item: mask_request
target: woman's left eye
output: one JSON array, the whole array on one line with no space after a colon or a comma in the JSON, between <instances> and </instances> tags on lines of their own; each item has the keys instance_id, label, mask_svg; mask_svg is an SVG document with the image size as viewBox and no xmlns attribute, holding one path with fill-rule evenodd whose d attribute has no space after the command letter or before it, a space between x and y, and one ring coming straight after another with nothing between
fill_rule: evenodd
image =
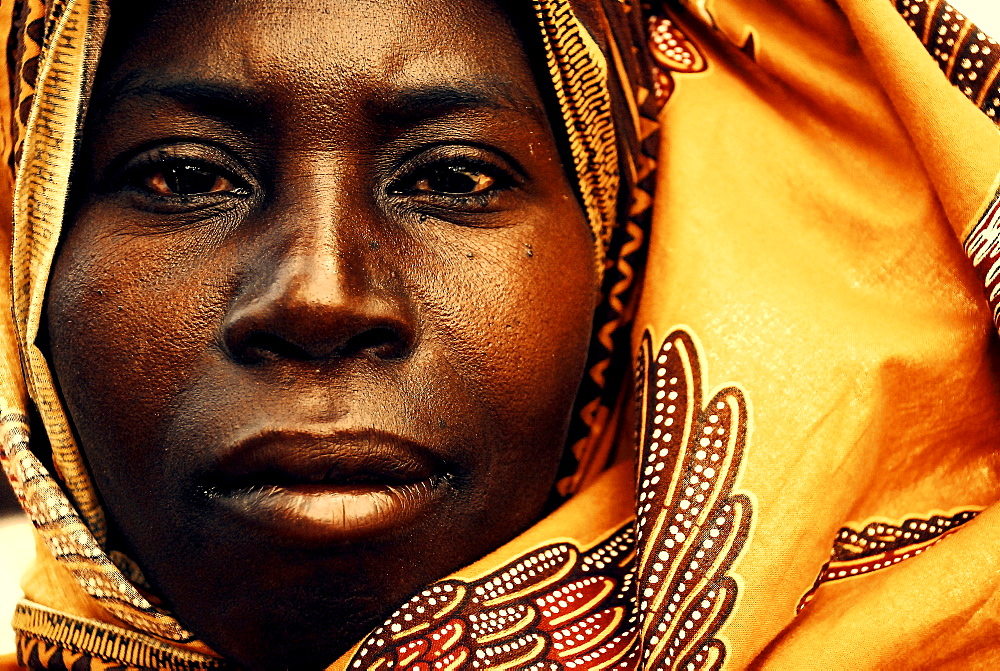
<instances>
[{"instance_id":1,"label":"woman's left eye","mask_svg":"<svg viewBox=\"0 0 1000 671\"><path fill-rule=\"evenodd\" d=\"M412 191L420 193L439 194L449 196L465 196L482 194L496 187L498 179L481 169L466 166L448 165L439 165L433 167L413 182Z\"/></svg>"},{"instance_id":2,"label":"woman's left eye","mask_svg":"<svg viewBox=\"0 0 1000 671\"><path fill-rule=\"evenodd\" d=\"M460 214L483 214L511 207L515 203L510 198L524 182L517 165L498 151L472 145L440 144L427 149L406 163L387 189L392 196L403 198L412 205L430 210Z\"/></svg>"}]
</instances>

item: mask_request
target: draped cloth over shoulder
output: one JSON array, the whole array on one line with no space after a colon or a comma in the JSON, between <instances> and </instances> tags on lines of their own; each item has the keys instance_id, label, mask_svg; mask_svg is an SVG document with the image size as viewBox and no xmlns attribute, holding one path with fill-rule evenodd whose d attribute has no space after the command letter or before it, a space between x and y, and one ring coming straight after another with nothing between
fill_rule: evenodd
<instances>
[{"instance_id":1,"label":"draped cloth over shoulder","mask_svg":"<svg viewBox=\"0 0 1000 671\"><path fill-rule=\"evenodd\" d=\"M937 0L694 0L666 6L621 0L533 0L533 7L570 165L594 238L604 292L558 489L567 502L509 544L416 595L331 668L633 669L688 668L995 668L999 663L1000 512L997 508L1000 390L996 324L1000 324L1000 46L951 5ZM104 0L23 0L0 3L0 19L8 30L0 186L10 267L0 328L0 462L37 530L38 558L23 582L26 597L15 614L19 663L34 668L226 668L226 664L157 602L134 563L107 540L104 515L37 339L50 266L58 245L75 146L108 18Z\"/></svg>"}]
</instances>

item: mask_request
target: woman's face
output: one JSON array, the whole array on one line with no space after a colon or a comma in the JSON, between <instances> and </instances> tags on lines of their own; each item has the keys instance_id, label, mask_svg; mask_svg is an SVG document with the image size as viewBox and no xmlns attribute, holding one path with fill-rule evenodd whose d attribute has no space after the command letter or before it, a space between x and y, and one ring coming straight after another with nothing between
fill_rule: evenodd
<instances>
[{"instance_id":1,"label":"woman's face","mask_svg":"<svg viewBox=\"0 0 1000 671\"><path fill-rule=\"evenodd\" d=\"M492 550L538 519L553 485L573 401L583 370L597 286L592 237L565 174L524 52L509 22L493 4L480 1L206 0L167 3L113 27L85 130L70 222L54 269L47 314L51 351L60 388L116 534L181 621L217 649L249 667L306 668L328 663L416 590Z\"/></svg>"}]
</instances>

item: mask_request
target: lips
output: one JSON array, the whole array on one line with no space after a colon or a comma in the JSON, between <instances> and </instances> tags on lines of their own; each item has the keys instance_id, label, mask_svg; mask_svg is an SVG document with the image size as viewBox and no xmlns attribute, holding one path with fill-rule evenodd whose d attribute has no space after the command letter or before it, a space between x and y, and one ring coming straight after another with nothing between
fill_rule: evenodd
<instances>
[{"instance_id":1,"label":"lips","mask_svg":"<svg viewBox=\"0 0 1000 671\"><path fill-rule=\"evenodd\" d=\"M403 527L430 511L446 492L446 471L429 449L398 436L377 431L312 431L269 429L240 440L224 451L208 480L207 490L227 511L251 526L260 528L278 540L300 545L322 545L379 536Z\"/></svg>"}]
</instances>

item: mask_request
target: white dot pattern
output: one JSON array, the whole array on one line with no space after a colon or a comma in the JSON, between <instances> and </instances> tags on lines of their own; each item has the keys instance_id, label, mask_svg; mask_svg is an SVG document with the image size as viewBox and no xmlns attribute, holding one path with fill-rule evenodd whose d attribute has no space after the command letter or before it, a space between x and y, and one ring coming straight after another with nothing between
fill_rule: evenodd
<instances>
[{"instance_id":1,"label":"white dot pattern","mask_svg":"<svg viewBox=\"0 0 1000 671\"><path fill-rule=\"evenodd\" d=\"M953 84L995 122L1000 122L1000 48L997 41L974 25L968 18L950 4L939 0L896 0L897 9Z\"/></svg>"},{"instance_id":2,"label":"white dot pattern","mask_svg":"<svg viewBox=\"0 0 1000 671\"><path fill-rule=\"evenodd\" d=\"M749 531L751 507L746 496L730 494L737 476L745 438L747 412L742 393L736 386L722 389L703 406L701 400L702 383L696 344L688 333L679 330L668 337L654 357L647 333L637 373L640 396L644 401L637 509L637 542L644 545L638 573L638 612L641 618L643 668L702 668L725 655L723 644L712 638L731 610L736 596L736 582L724 574L741 552ZM662 482L677 483L672 489L661 486Z\"/></svg>"},{"instance_id":3,"label":"white dot pattern","mask_svg":"<svg viewBox=\"0 0 1000 671\"><path fill-rule=\"evenodd\" d=\"M964 510L948 515L931 515L924 518L912 517L896 523L884 520L873 521L860 528L844 526L837 534L829 561L824 565L810 590L800 600L796 610L801 610L813 597L822 583L863 576L878 570L888 568L908 559L918 556L976 517L980 509Z\"/></svg>"},{"instance_id":4,"label":"white dot pattern","mask_svg":"<svg viewBox=\"0 0 1000 671\"><path fill-rule=\"evenodd\" d=\"M652 78L654 93L661 106L666 103L674 89L672 73L691 73L703 71L706 67L706 61L697 48L684 34L669 16L652 14L647 18L648 48L653 57L654 66Z\"/></svg>"},{"instance_id":5,"label":"white dot pattern","mask_svg":"<svg viewBox=\"0 0 1000 671\"><path fill-rule=\"evenodd\" d=\"M701 374L696 343L685 331L675 331L664 342L654 360L648 332L637 367L643 426L640 436L641 472L636 519L585 551L568 542L542 547L471 583L451 580L436 584L412 598L366 639L352 662L353 668L418 669L456 668L581 669L705 669L718 667L726 648L714 636L729 615L736 597L736 582L725 573L741 552L750 525L751 507L746 496L732 494L746 432L747 414L741 391L735 387L722 388L704 407L701 401ZM673 481L682 483L670 501L662 499Z\"/></svg>"}]
</instances>

